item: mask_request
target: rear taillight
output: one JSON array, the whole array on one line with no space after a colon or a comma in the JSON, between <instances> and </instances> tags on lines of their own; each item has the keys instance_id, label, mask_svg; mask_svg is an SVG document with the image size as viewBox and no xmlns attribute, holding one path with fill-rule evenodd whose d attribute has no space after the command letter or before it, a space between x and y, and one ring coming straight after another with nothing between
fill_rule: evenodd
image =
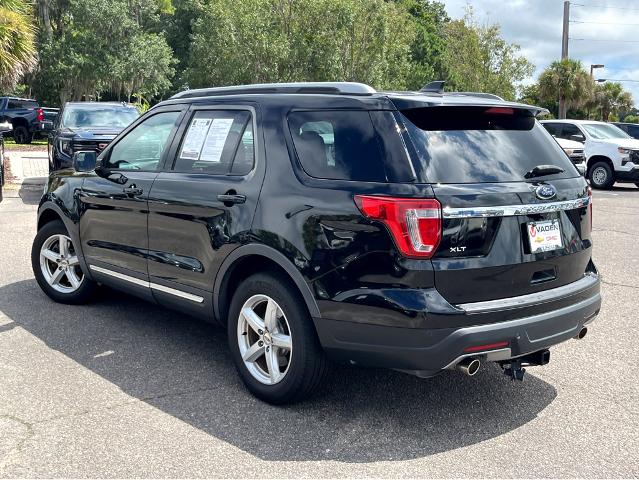
<instances>
[{"instance_id":1,"label":"rear taillight","mask_svg":"<svg viewBox=\"0 0 639 480\"><path fill-rule=\"evenodd\" d=\"M37 111L37 121L41 121L40 122L44 121L45 117L44 118L44 113L42 108L38 108Z\"/></svg>"},{"instance_id":2,"label":"rear taillight","mask_svg":"<svg viewBox=\"0 0 639 480\"><path fill-rule=\"evenodd\" d=\"M590 232L592 232L592 187L589 186L588 189L588 211L590 214Z\"/></svg>"},{"instance_id":3,"label":"rear taillight","mask_svg":"<svg viewBox=\"0 0 639 480\"><path fill-rule=\"evenodd\" d=\"M405 256L415 258L430 258L434 253L441 239L442 222L441 217L441 205L436 199L415 199L359 195L355 195L355 202L360 210L366 217L383 222L388 227L399 250Z\"/></svg>"}]
</instances>

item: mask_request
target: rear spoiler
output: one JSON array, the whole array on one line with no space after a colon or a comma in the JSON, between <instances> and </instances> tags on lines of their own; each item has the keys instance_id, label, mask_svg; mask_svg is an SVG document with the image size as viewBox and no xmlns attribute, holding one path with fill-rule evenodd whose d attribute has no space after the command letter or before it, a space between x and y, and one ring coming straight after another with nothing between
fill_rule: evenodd
<instances>
[{"instance_id":1,"label":"rear spoiler","mask_svg":"<svg viewBox=\"0 0 639 480\"><path fill-rule=\"evenodd\" d=\"M511 102L499 100L485 96L472 95L467 93L457 94L453 93L434 96L424 92L417 92L414 94L400 95L396 95L389 96L389 99L398 110L403 110L419 108L438 107L484 107L489 108L493 107L510 108L530 111L535 117L549 113L547 109L541 107L515 102Z\"/></svg>"}]
</instances>

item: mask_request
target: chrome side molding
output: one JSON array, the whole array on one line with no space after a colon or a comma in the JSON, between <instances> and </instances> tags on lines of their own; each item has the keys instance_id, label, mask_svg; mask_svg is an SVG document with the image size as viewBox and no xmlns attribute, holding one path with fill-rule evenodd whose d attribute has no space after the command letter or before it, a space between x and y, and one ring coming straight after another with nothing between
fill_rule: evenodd
<instances>
[{"instance_id":1,"label":"chrome side molding","mask_svg":"<svg viewBox=\"0 0 639 480\"><path fill-rule=\"evenodd\" d=\"M144 280L101 267L93 265L89 265L89 268L94 271L140 286L166 293L198 303L202 303L205 298L193 294L169 287Z\"/></svg>"},{"instance_id":2,"label":"chrome side molding","mask_svg":"<svg viewBox=\"0 0 639 480\"><path fill-rule=\"evenodd\" d=\"M497 217L524 215L555 212L560 211L571 210L586 207L590 204L590 197L587 196L574 200L534 204L483 207L463 208L458 208L444 207L442 210L443 218L455 219L464 218L474 218Z\"/></svg>"}]
</instances>

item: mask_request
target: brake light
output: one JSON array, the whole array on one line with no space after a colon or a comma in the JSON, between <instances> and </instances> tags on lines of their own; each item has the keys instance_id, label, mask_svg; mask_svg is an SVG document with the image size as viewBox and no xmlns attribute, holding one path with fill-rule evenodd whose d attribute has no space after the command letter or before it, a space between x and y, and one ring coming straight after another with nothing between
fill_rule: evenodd
<instances>
[{"instance_id":1,"label":"brake light","mask_svg":"<svg viewBox=\"0 0 639 480\"><path fill-rule=\"evenodd\" d=\"M487 114L510 115L514 115L515 111L513 108L495 107L491 107L493 108L489 108L484 112Z\"/></svg>"},{"instance_id":2,"label":"brake light","mask_svg":"<svg viewBox=\"0 0 639 480\"><path fill-rule=\"evenodd\" d=\"M396 244L402 255L413 258L431 258L440 242L442 234L441 207L440 203L434 199L414 199L376 196L356 195L354 199L359 209L366 217L383 222L388 228Z\"/></svg>"},{"instance_id":3,"label":"brake light","mask_svg":"<svg viewBox=\"0 0 639 480\"><path fill-rule=\"evenodd\" d=\"M42 108L38 108L37 111L37 121L41 121L40 122L44 121L45 117L44 118L44 113Z\"/></svg>"}]
</instances>

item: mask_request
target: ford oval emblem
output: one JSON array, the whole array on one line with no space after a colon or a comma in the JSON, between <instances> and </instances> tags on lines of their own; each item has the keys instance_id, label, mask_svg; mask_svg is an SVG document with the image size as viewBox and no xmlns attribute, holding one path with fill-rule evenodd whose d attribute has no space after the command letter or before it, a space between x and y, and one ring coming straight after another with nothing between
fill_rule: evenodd
<instances>
[{"instance_id":1,"label":"ford oval emblem","mask_svg":"<svg viewBox=\"0 0 639 480\"><path fill-rule=\"evenodd\" d=\"M544 200L548 200L553 198L556 196L557 192L554 186L547 184L542 184L535 189L535 193L538 198Z\"/></svg>"}]
</instances>

